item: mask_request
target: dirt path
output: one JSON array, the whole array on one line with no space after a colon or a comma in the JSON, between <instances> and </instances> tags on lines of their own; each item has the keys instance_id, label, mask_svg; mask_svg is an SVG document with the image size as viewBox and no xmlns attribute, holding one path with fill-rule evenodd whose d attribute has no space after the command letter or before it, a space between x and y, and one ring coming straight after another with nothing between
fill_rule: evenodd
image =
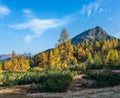
<instances>
[{"instance_id":1,"label":"dirt path","mask_svg":"<svg viewBox=\"0 0 120 98\"><path fill-rule=\"evenodd\" d=\"M116 86L116 87L107 88L95 89L89 89L73 93L74 92L60 93L62 94L57 93L59 94L55 93L41 93L31 94L27 94L27 96L34 97L35 98L39 98L37 97L42 98L120 98L120 86Z\"/></svg>"},{"instance_id":2,"label":"dirt path","mask_svg":"<svg viewBox=\"0 0 120 98\"><path fill-rule=\"evenodd\" d=\"M77 92L72 93L74 92L59 93L25 93L23 92L19 93L15 93L15 90L13 94L13 91L12 93L8 90L9 92L7 93L6 94L4 90L1 91L0 89L1 94L0 92L0 98L120 98L120 86L116 86L116 87L107 88L95 89L88 89ZM1 92L4 91L3 93ZM7 88L6 91L7 92Z\"/></svg>"}]
</instances>

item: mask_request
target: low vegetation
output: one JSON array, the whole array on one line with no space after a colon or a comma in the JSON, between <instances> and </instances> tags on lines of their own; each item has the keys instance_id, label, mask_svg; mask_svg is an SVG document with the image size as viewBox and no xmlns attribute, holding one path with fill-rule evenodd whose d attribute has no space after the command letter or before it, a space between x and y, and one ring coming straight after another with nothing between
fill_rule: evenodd
<instances>
[{"instance_id":1,"label":"low vegetation","mask_svg":"<svg viewBox=\"0 0 120 98\"><path fill-rule=\"evenodd\" d=\"M4 84L6 86L13 86L27 84L32 84L32 86L33 88L43 92L43 91L52 92L61 92L66 91L73 77L73 76L77 74L76 72L71 72L68 70L63 71L57 70L52 71L48 70L44 71L33 71L18 73L4 73L3 85Z\"/></svg>"},{"instance_id":2,"label":"low vegetation","mask_svg":"<svg viewBox=\"0 0 120 98\"><path fill-rule=\"evenodd\" d=\"M85 77L85 78L95 80L96 82L91 86L95 88L108 87L113 86L120 85L120 74L117 74L109 72L102 72L92 71L91 73L91 71L87 73Z\"/></svg>"}]
</instances>

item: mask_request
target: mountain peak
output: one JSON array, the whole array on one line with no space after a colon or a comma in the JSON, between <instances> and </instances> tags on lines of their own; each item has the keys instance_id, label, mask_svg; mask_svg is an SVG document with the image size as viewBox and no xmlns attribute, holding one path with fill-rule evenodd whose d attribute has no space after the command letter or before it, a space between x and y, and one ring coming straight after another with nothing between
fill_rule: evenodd
<instances>
[{"instance_id":1,"label":"mountain peak","mask_svg":"<svg viewBox=\"0 0 120 98\"><path fill-rule=\"evenodd\" d=\"M95 33L100 33L101 31L101 35L103 32L103 34L107 34L107 32L103 30L100 26L97 26L93 29L97 32Z\"/></svg>"},{"instance_id":2,"label":"mountain peak","mask_svg":"<svg viewBox=\"0 0 120 98\"><path fill-rule=\"evenodd\" d=\"M103 29L99 26L96 26L95 29Z\"/></svg>"},{"instance_id":3,"label":"mountain peak","mask_svg":"<svg viewBox=\"0 0 120 98\"><path fill-rule=\"evenodd\" d=\"M102 40L112 39L116 37L111 36L104 30L99 26L94 27L96 28L92 28L85 31L76 36L72 39L72 44L77 44L81 42L87 41L91 41L89 42L94 41L98 41L104 39Z\"/></svg>"}]
</instances>

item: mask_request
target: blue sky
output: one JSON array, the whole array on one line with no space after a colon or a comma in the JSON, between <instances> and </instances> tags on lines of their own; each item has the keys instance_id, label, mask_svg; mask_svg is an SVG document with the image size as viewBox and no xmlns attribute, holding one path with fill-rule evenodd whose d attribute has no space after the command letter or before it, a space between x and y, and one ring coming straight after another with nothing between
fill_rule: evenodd
<instances>
[{"instance_id":1,"label":"blue sky","mask_svg":"<svg viewBox=\"0 0 120 98\"><path fill-rule=\"evenodd\" d=\"M15 52L17 53L30 52L33 54L43 51L50 48L53 48L57 42L58 39L60 35L61 30L65 28L67 29L71 37L71 38L85 30L89 29L99 25L100 26L108 32L109 34L117 37L120 38L120 0L0 0L0 54L9 53L13 50L17 51Z\"/></svg>"}]
</instances>

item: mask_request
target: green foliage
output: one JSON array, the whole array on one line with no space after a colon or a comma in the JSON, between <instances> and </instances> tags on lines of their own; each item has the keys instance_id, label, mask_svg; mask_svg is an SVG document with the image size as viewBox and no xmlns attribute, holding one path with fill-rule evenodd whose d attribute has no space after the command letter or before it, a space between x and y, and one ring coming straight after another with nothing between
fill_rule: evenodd
<instances>
[{"instance_id":1,"label":"green foliage","mask_svg":"<svg viewBox=\"0 0 120 98\"><path fill-rule=\"evenodd\" d=\"M3 84L6 86L13 86L17 85L30 84L34 84L34 85L36 89L41 91L56 92L61 92L66 91L71 81L73 76L76 75L76 72L72 72L68 70L60 71L62 70L45 70L43 71L33 71L18 73L4 73L4 79Z\"/></svg>"},{"instance_id":2,"label":"green foliage","mask_svg":"<svg viewBox=\"0 0 120 98\"><path fill-rule=\"evenodd\" d=\"M59 45L63 44L69 40L70 40L69 34L68 33L66 29L63 29L61 33L60 37L58 41L59 41L58 45Z\"/></svg>"},{"instance_id":3,"label":"green foliage","mask_svg":"<svg viewBox=\"0 0 120 98\"><path fill-rule=\"evenodd\" d=\"M67 90L70 83L72 79L72 77L68 74L52 74L45 76L41 77L41 79L39 83L35 84L34 83L34 87L40 91L45 92L63 92Z\"/></svg>"},{"instance_id":4,"label":"green foliage","mask_svg":"<svg viewBox=\"0 0 120 98\"><path fill-rule=\"evenodd\" d=\"M96 80L96 83L91 86L97 88L103 87L106 87L118 85L120 84L120 75L118 74L116 74L108 72L99 72L95 71L91 72L92 71L88 72L86 76L84 77L88 79Z\"/></svg>"},{"instance_id":5,"label":"green foliage","mask_svg":"<svg viewBox=\"0 0 120 98\"><path fill-rule=\"evenodd\" d=\"M87 63L86 61L87 69L91 69L92 65L93 65L94 61L90 52L88 55Z\"/></svg>"}]
</instances>

